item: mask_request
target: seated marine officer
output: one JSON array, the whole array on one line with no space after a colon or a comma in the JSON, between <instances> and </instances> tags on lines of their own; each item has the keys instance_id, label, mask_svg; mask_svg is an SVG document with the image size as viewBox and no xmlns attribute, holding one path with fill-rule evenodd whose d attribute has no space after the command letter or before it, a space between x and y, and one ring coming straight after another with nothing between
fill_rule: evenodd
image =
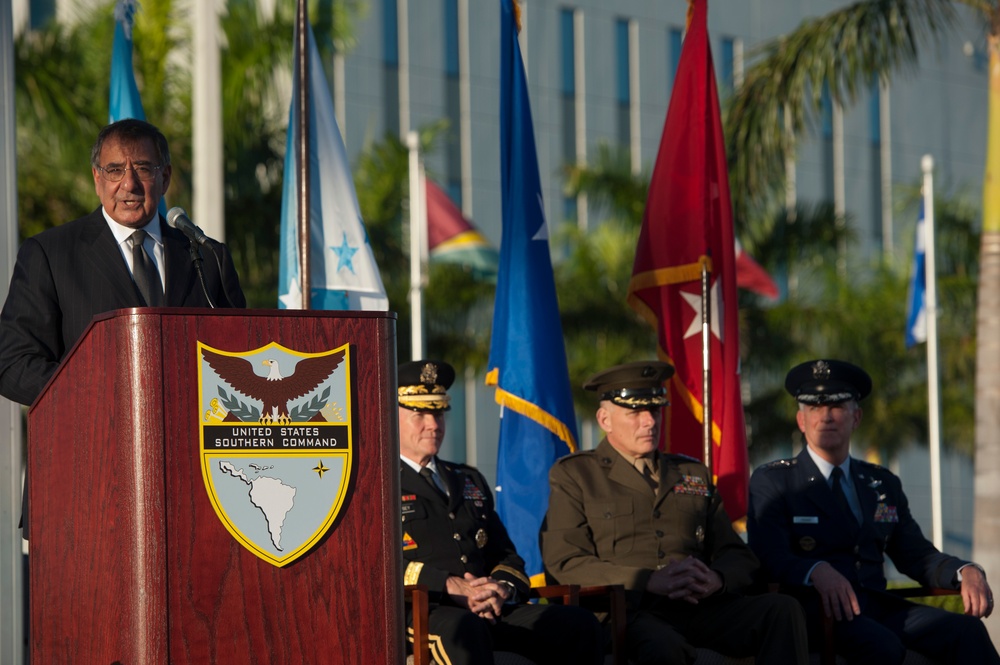
<instances>
[{"instance_id":1,"label":"seated marine officer","mask_svg":"<svg viewBox=\"0 0 1000 665\"><path fill-rule=\"evenodd\" d=\"M549 508L541 536L543 559L548 573L560 583L624 585L627 605L627 649L630 660L641 665L676 665L694 662L698 645L732 656L755 656L757 664L788 665L808 662L804 615L793 599L779 594L740 595L758 568L758 560L734 530L707 468L698 459L658 452L662 410L667 404L664 382L675 372L669 363L646 360L613 367L591 377L583 386L601 396L595 419L606 435L595 450L572 454L558 460L551 469Z\"/></svg>"},{"instance_id":2,"label":"seated marine officer","mask_svg":"<svg viewBox=\"0 0 1000 665\"><path fill-rule=\"evenodd\" d=\"M591 612L576 606L527 604L530 584L522 561L495 511L492 494L483 475L473 467L437 458L445 432L444 414L450 407L447 391L456 375L448 363L434 360L421 360L399 365L398 411L400 439L404 584L424 584L430 589L429 634L433 659L440 664L490 665L494 649L519 653L540 665L563 663L598 663L603 661L603 637L599 623Z\"/></svg>"}]
</instances>

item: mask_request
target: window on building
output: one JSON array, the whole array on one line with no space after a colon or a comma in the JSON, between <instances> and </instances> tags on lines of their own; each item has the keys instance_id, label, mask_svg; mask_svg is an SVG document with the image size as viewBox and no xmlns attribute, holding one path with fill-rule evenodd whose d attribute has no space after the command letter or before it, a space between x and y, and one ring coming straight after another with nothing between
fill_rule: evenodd
<instances>
[{"instance_id":1,"label":"window on building","mask_svg":"<svg viewBox=\"0 0 1000 665\"><path fill-rule=\"evenodd\" d=\"M721 97L727 97L733 94L735 87L735 64L736 55L735 40L730 37L723 37L721 43L721 60L719 64L720 72L720 79L719 83L720 87Z\"/></svg>"},{"instance_id":2,"label":"window on building","mask_svg":"<svg viewBox=\"0 0 1000 665\"><path fill-rule=\"evenodd\" d=\"M560 104L561 150L563 163L572 164L577 162L576 134L577 130L576 113L576 9L564 8L559 11L559 22L560 40L559 44L560 64ZM563 206L563 213L566 219L575 219L577 214L577 203L575 197L564 197Z\"/></svg>"},{"instance_id":3,"label":"window on building","mask_svg":"<svg viewBox=\"0 0 1000 665\"><path fill-rule=\"evenodd\" d=\"M617 137L619 144L625 147L631 147L631 101L630 78L630 46L629 23L628 19L618 19L615 23L615 69Z\"/></svg>"},{"instance_id":4,"label":"window on building","mask_svg":"<svg viewBox=\"0 0 1000 665\"><path fill-rule=\"evenodd\" d=\"M444 0L444 69L448 76L457 78L459 74L458 19L458 0Z\"/></svg>"},{"instance_id":5,"label":"window on building","mask_svg":"<svg viewBox=\"0 0 1000 665\"><path fill-rule=\"evenodd\" d=\"M386 131L398 135L400 128L400 115L399 106L400 102L399 83L399 40L398 9L397 0L383 0L382 7L383 51L383 69L384 119Z\"/></svg>"},{"instance_id":6,"label":"window on building","mask_svg":"<svg viewBox=\"0 0 1000 665\"><path fill-rule=\"evenodd\" d=\"M668 37L670 62L668 63L671 74L671 84L676 78L676 74L681 54L683 44L684 32L682 28L674 27L670 27Z\"/></svg>"}]
</instances>

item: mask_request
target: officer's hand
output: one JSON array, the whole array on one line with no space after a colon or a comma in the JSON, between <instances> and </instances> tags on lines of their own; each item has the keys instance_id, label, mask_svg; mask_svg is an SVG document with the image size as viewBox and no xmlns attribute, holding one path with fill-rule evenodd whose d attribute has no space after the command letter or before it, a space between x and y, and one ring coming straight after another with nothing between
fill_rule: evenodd
<instances>
[{"instance_id":1,"label":"officer's hand","mask_svg":"<svg viewBox=\"0 0 1000 665\"><path fill-rule=\"evenodd\" d=\"M822 562L815 567L810 576L810 580L816 590L820 595L825 615L838 621L845 620L849 621L861 613L859 604L856 595L850 582L827 562Z\"/></svg>"},{"instance_id":2,"label":"officer's hand","mask_svg":"<svg viewBox=\"0 0 1000 665\"><path fill-rule=\"evenodd\" d=\"M710 568L700 560L693 557L689 557L680 561L673 561L663 568L653 572L647 583L647 591L668 597L674 600L682 600L696 605L699 600L709 596L721 589L723 585L721 577L718 573Z\"/></svg>"},{"instance_id":3,"label":"officer's hand","mask_svg":"<svg viewBox=\"0 0 1000 665\"><path fill-rule=\"evenodd\" d=\"M961 593L966 614L980 618L989 617L993 610L993 598L991 589L982 571L977 566L966 566L961 569Z\"/></svg>"},{"instance_id":4,"label":"officer's hand","mask_svg":"<svg viewBox=\"0 0 1000 665\"><path fill-rule=\"evenodd\" d=\"M464 577L450 576L446 582L446 590L456 604L469 610L492 623L500 616L502 607L508 596L508 590L505 585L500 584L488 577L476 577L470 573L465 573Z\"/></svg>"}]
</instances>

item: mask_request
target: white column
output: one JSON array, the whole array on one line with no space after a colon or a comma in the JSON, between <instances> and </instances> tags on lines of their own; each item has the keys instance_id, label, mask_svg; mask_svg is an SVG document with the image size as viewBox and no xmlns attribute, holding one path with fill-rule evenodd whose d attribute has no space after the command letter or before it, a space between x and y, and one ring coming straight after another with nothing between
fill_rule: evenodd
<instances>
[{"instance_id":1,"label":"white column","mask_svg":"<svg viewBox=\"0 0 1000 665\"><path fill-rule=\"evenodd\" d=\"M210 237L223 241L225 237L222 112L220 55L218 35L220 31L218 2L214 0L195 0L190 4L194 39L192 57L193 83L192 105L193 219Z\"/></svg>"},{"instance_id":2,"label":"white column","mask_svg":"<svg viewBox=\"0 0 1000 665\"><path fill-rule=\"evenodd\" d=\"M333 56L334 88L334 93L335 115L342 135L346 143L347 132L346 115L346 60L344 54L338 50Z\"/></svg>"},{"instance_id":3,"label":"white column","mask_svg":"<svg viewBox=\"0 0 1000 665\"><path fill-rule=\"evenodd\" d=\"M941 472L940 467L940 409L937 324L935 236L934 226L933 159L929 154L922 157L924 221L926 331L927 335L926 347L928 371L928 417L932 526L932 542L941 551L943 544Z\"/></svg>"},{"instance_id":4,"label":"white column","mask_svg":"<svg viewBox=\"0 0 1000 665\"><path fill-rule=\"evenodd\" d=\"M18 524L21 508L22 446L20 406L0 397L0 436L3 440L0 450L0 663L23 664L25 656L23 647L26 624L23 614L25 581L23 577L23 559L21 534ZM6 299L8 285L18 245L16 173L15 109L13 95L4 95L0 110L0 162L3 166L0 177L0 219L5 221L0 239L0 300ZM13 13L10 0L0 0L0 89L14 91Z\"/></svg>"},{"instance_id":5,"label":"white column","mask_svg":"<svg viewBox=\"0 0 1000 665\"><path fill-rule=\"evenodd\" d=\"M422 297L424 274L423 268L426 243L423 239L426 235L426 206L419 150L419 136L414 130L405 135L409 153L409 219L410 251L410 281L409 296L411 307L411 356L414 360L424 358L423 315L423 304Z\"/></svg>"}]
</instances>

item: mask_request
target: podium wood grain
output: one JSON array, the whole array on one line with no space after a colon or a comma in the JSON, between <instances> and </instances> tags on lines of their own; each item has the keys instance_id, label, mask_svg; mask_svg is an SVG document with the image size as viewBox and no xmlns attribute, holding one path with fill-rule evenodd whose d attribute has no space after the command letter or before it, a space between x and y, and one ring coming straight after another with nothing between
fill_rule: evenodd
<instances>
[{"instance_id":1,"label":"podium wood grain","mask_svg":"<svg viewBox=\"0 0 1000 665\"><path fill-rule=\"evenodd\" d=\"M397 427L395 416L395 316L390 314L235 310L132 309L114 313L94 322L29 413L31 647L33 660L45 663L164 663L359 664L403 662ZM247 351L274 341L300 352L321 352L351 343L354 456L350 492L328 537L298 560L280 569L254 555L236 541L214 512L205 488L200 463L196 341L227 351Z\"/></svg>"}]
</instances>

